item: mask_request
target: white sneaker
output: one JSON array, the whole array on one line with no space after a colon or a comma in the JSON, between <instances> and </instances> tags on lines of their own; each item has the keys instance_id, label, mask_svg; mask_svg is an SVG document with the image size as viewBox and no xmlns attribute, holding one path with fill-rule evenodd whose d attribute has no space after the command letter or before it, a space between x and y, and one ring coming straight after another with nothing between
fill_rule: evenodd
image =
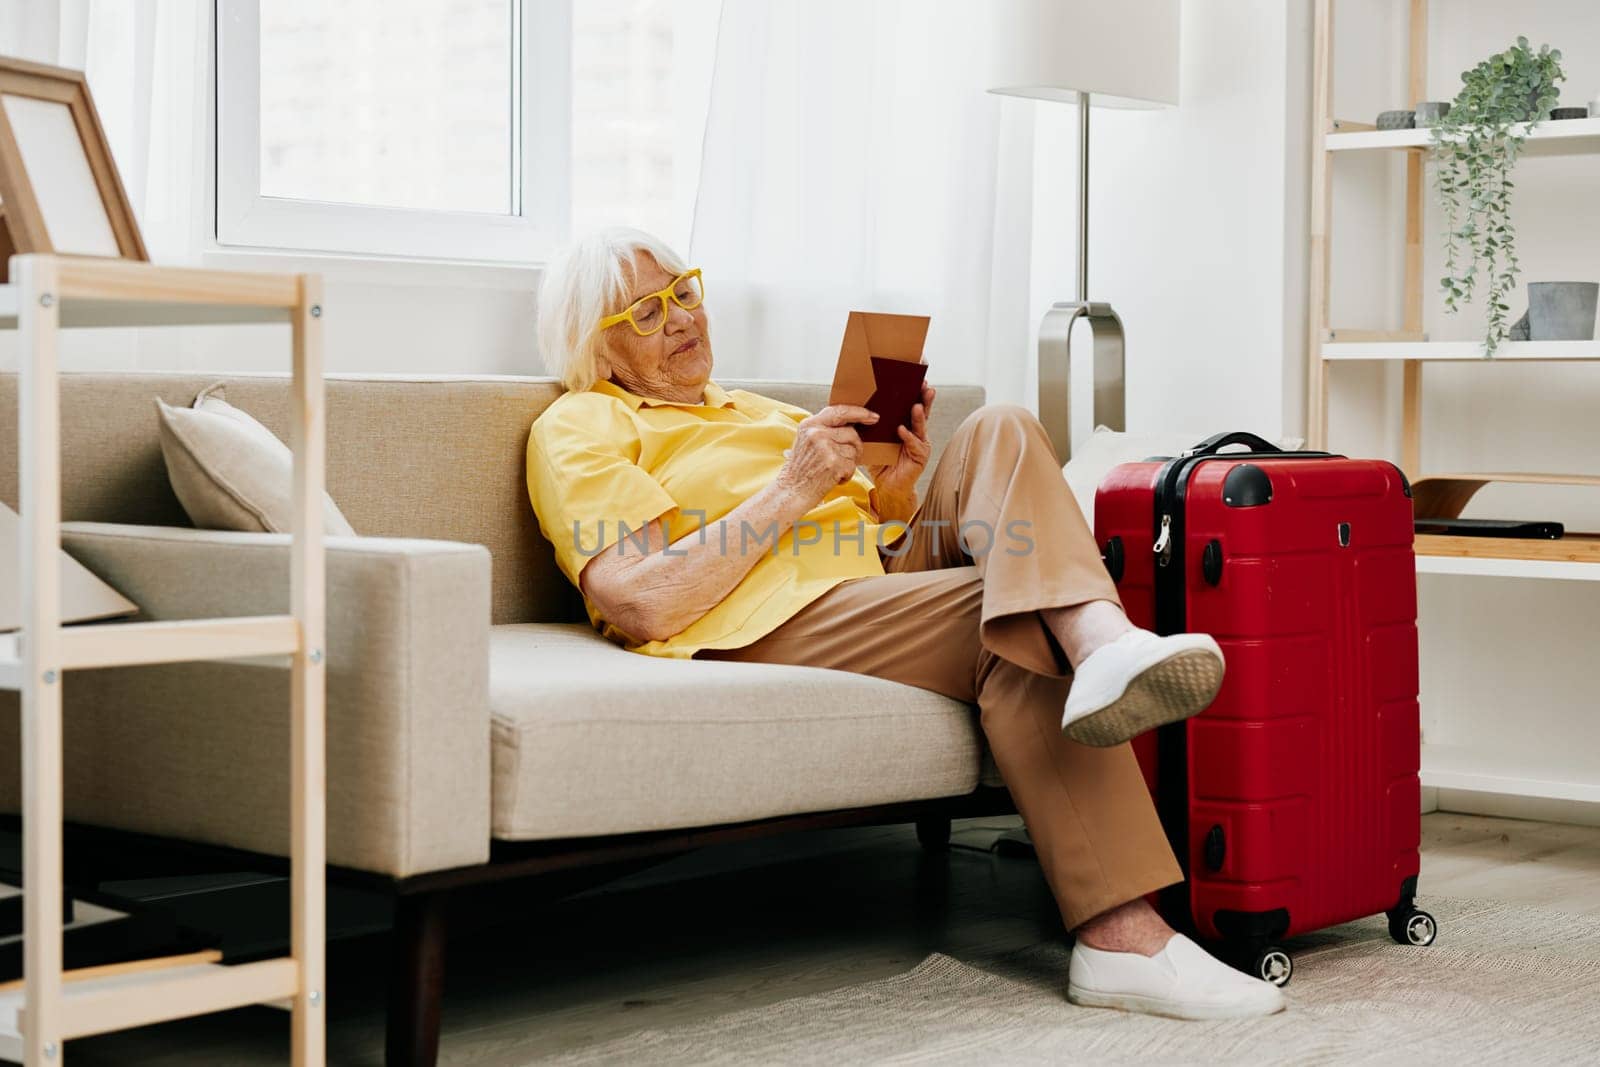
<instances>
[{"instance_id":1,"label":"white sneaker","mask_svg":"<svg viewBox=\"0 0 1600 1067\"><path fill-rule=\"evenodd\" d=\"M1273 1014L1286 1008L1285 996L1277 986L1239 971L1214 958L1189 938L1176 933L1158 955L1101 951L1084 945L1081 940L1075 946L1070 959L1068 997L1076 1005L1108 1008L1192 1020L1247 1018Z\"/></svg>"},{"instance_id":2,"label":"white sneaker","mask_svg":"<svg viewBox=\"0 0 1600 1067\"><path fill-rule=\"evenodd\" d=\"M1117 745L1156 727L1194 716L1209 707L1221 688L1225 666L1222 652L1211 635L1188 633L1162 636L1137 628L1096 650L1076 669L1062 719L1062 731L1075 742L1102 747Z\"/></svg>"}]
</instances>

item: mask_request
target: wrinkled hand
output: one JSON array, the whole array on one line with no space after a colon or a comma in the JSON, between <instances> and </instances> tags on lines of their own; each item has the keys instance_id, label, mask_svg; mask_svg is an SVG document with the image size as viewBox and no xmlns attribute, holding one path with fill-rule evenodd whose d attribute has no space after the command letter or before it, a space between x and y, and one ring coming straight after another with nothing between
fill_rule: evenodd
<instances>
[{"instance_id":1,"label":"wrinkled hand","mask_svg":"<svg viewBox=\"0 0 1600 1067\"><path fill-rule=\"evenodd\" d=\"M912 407L910 428L902 425L897 428L902 445L897 461L892 464L869 467L868 472L875 486L880 520L887 521L893 519L908 520L916 508L916 483L931 456L931 442L927 433L927 421L936 393L935 387L923 382L920 402Z\"/></svg>"},{"instance_id":2,"label":"wrinkled hand","mask_svg":"<svg viewBox=\"0 0 1600 1067\"><path fill-rule=\"evenodd\" d=\"M798 423L795 444L788 450L786 460L778 475L778 483L798 496L808 508L821 500L827 492L854 476L863 446L858 432L852 424L876 422L879 416L865 408L853 405L830 405Z\"/></svg>"}]
</instances>

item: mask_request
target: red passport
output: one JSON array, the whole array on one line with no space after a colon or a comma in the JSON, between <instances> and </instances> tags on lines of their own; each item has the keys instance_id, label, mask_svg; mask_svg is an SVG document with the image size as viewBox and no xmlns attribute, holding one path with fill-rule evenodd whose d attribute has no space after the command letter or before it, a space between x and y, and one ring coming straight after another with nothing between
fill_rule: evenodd
<instances>
[{"instance_id":1,"label":"red passport","mask_svg":"<svg viewBox=\"0 0 1600 1067\"><path fill-rule=\"evenodd\" d=\"M887 442L901 446L897 428L902 425L910 427L913 407L919 402L927 365L872 355L871 361L876 387L864 406L880 415L879 422L860 428L860 437L864 443Z\"/></svg>"}]
</instances>

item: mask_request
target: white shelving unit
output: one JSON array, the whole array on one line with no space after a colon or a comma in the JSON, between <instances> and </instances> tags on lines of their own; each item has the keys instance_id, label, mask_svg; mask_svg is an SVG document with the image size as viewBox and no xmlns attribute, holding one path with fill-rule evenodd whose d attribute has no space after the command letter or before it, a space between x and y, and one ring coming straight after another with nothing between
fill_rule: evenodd
<instances>
[{"instance_id":1,"label":"white shelving unit","mask_svg":"<svg viewBox=\"0 0 1600 1067\"><path fill-rule=\"evenodd\" d=\"M1330 339L1320 346L1323 360L1397 360L1416 361L1485 362L1482 343L1475 341L1338 341L1340 331L1329 330ZM1600 360L1600 341L1509 341L1503 343L1489 362L1592 361Z\"/></svg>"},{"instance_id":2,"label":"white shelving unit","mask_svg":"<svg viewBox=\"0 0 1600 1067\"><path fill-rule=\"evenodd\" d=\"M1578 485L1600 492L1600 478L1593 474L1441 475L1429 480L1422 464L1421 431L1424 369L1435 362L1503 363L1600 361L1600 341L1506 341L1488 361L1480 341L1434 341L1423 330L1424 194L1433 130L1378 131L1367 124L1338 119L1333 112L1333 0L1315 0L1314 132L1311 165L1311 216L1308 273L1308 447L1328 448L1328 378L1331 368L1355 361L1397 361L1404 370L1402 466L1415 485L1418 516L1455 518L1475 490L1471 483L1494 481ZM1332 167L1346 152L1400 152L1406 161L1403 328L1396 330L1347 329L1329 321L1329 278L1333 226ZM1441 745L1424 738L1421 778L1423 786L1468 792L1600 803L1600 761L1589 751L1572 752L1555 743L1548 754L1520 754L1508 744ZM1419 535L1416 542L1418 575L1600 582L1600 534L1569 534L1559 542ZM1546 121L1524 129L1523 156L1578 156L1600 154L1600 117ZM1426 72L1429 0L1406 0L1409 13L1408 99L1429 99ZM1526 742L1508 722L1505 742Z\"/></svg>"},{"instance_id":3,"label":"white shelving unit","mask_svg":"<svg viewBox=\"0 0 1600 1067\"><path fill-rule=\"evenodd\" d=\"M24 985L0 994L0 1057L32 1065L61 1064L67 1039L255 1004L287 1002L292 1012L292 1052L295 1065L321 1065L324 1055L325 720L323 495L324 441L320 277L170 269L125 261L30 255L10 259L10 284L0 286L0 326L20 331L19 414L22 632L0 645L0 684L21 691L23 766ZM135 970L139 963L63 976L62 877L62 674L85 668L241 658L283 654L291 658L291 955L234 966L204 963ZM62 628L59 603L60 435L57 342L61 327L271 323L291 325L293 491L290 614L247 618L95 624Z\"/></svg>"},{"instance_id":4,"label":"white shelving unit","mask_svg":"<svg viewBox=\"0 0 1600 1067\"><path fill-rule=\"evenodd\" d=\"M1525 137L1523 156L1579 154L1600 151L1600 117L1543 122L1530 131L1525 123L1511 128ZM1334 131L1325 135L1325 147L1329 151L1388 150L1426 151L1433 143L1432 131L1426 128L1385 131L1367 129L1339 132L1346 124L1334 121Z\"/></svg>"},{"instance_id":5,"label":"white shelving unit","mask_svg":"<svg viewBox=\"0 0 1600 1067\"><path fill-rule=\"evenodd\" d=\"M1600 581L1600 566L1590 562L1495 558L1491 557L1464 557L1420 555L1417 560L1418 574L1518 578L1592 582Z\"/></svg>"}]
</instances>

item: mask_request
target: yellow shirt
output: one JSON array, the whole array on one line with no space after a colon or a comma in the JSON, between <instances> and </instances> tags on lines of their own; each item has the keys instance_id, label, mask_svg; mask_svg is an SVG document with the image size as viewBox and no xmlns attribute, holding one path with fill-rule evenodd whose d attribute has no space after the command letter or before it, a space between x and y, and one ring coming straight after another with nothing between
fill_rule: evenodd
<instances>
[{"instance_id":1,"label":"yellow shirt","mask_svg":"<svg viewBox=\"0 0 1600 1067\"><path fill-rule=\"evenodd\" d=\"M807 411L743 390L726 391L708 381L703 404L678 404L640 397L604 380L586 391L561 395L532 425L527 454L527 480L532 505L561 569L576 586L583 566L601 551L640 552L645 542L639 532L649 521L664 517L670 543L718 520L773 481ZM739 648L763 637L834 586L850 578L885 574L877 545L891 543L904 531L903 523L877 524L869 503L872 482L859 470L790 528L725 530L729 551L738 552L738 537L759 557L750 571L719 604L683 631L664 640L638 643L602 618L593 602L586 602L591 623L605 636L635 652L686 659L702 648Z\"/></svg>"}]
</instances>

